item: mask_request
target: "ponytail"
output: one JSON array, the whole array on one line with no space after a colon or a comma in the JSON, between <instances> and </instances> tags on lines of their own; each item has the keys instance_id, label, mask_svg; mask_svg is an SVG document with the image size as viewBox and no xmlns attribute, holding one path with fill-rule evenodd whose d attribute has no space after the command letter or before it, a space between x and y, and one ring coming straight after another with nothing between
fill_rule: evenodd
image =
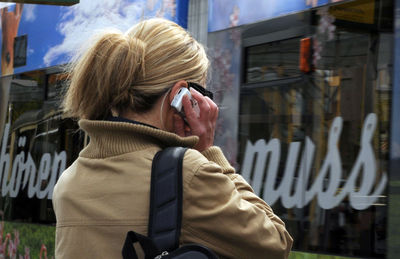
<instances>
[{"instance_id":1,"label":"ponytail","mask_svg":"<svg viewBox=\"0 0 400 259\"><path fill-rule=\"evenodd\" d=\"M142 80L145 76L145 65L144 60L146 44L140 40L129 37L119 32L109 31L101 34L79 59L70 68L70 85L65 96L63 104L64 111L70 116L73 117L98 120L99 119L104 119L111 115L111 109L121 110L120 109L134 106L134 97L131 86L135 81Z\"/></svg>"}]
</instances>

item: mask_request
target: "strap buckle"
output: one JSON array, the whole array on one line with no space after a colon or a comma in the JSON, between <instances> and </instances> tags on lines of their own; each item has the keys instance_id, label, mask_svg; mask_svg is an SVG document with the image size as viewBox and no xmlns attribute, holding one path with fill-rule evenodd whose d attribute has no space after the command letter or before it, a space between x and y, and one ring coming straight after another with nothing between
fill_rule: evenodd
<instances>
[{"instance_id":1,"label":"strap buckle","mask_svg":"<svg viewBox=\"0 0 400 259\"><path fill-rule=\"evenodd\" d=\"M160 255L158 255L153 259L160 259L165 256L169 254L167 251L163 251Z\"/></svg>"}]
</instances>

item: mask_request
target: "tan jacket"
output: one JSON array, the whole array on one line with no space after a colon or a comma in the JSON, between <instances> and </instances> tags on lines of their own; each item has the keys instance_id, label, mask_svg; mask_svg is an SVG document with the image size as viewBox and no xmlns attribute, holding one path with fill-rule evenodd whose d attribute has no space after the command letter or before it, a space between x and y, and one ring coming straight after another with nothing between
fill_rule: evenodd
<instances>
[{"instance_id":1,"label":"tan jacket","mask_svg":"<svg viewBox=\"0 0 400 259\"><path fill-rule=\"evenodd\" d=\"M80 120L80 127L90 135L90 143L80 154L78 159L62 174L54 189L53 204L57 219L56 242L56 259L101 258L122 258L121 251L127 231L132 230L146 235L147 231L151 167L152 160L157 151L166 146L180 146L193 147L198 140L197 136L182 138L175 134L145 126L122 122ZM183 216L180 243L201 243L212 249L222 257L235 258L287 258L293 242L283 223L263 200L256 196L249 185L230 165L218 147L212 147L201 153L191 148L185 153L183 165Z\"/></svg>"}]
</instances>

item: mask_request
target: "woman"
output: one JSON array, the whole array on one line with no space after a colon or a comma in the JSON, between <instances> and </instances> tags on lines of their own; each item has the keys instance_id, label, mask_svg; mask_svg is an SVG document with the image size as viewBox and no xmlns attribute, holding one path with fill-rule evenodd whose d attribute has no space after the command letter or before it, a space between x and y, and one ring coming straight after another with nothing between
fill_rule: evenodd
<instances>
[{"instance_id":1,"label":"woman","mask_svg":"<svg viewBox=\"0 0 400 259\"><path fill-rule=\"evenodd\" d=\"M204 48L183 29L174 23L163 19L151 19L142 22L132 28L125 34L118 32L108 32L100 35L75 63L71 71L71 83L64 100L64 109L69 115L80 119L79 126L91 137L88 146L82 150L78 158L61 176L54 190L53 198L54 208L57 218L56 243L56 258L120 258L122 245L127 231L132 230L146 235L147 229L151 167L153 157L160 149L170 146L182 146L191 148L185 153L183 164L183 216L180 243L200 243L206 245L222 257L235 258L287 258L292 244L292 239L286 230L284 224L264 201L255 195L247 182L234 171L218 147L213 146L214 134L218 111L216 104L208 97L190 87L190 91L200 110L199 115L187 96L183 98L183 105L186 116L186 121L169 105L181 87L187 87L189 82L205 86L209 63Z\"/></svg>"}]
</instances>

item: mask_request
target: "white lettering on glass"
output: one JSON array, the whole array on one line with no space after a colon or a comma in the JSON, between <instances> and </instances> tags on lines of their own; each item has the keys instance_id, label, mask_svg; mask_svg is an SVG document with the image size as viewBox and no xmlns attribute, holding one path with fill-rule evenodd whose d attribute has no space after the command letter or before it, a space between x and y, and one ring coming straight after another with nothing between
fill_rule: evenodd
<instances>
[{"instance_id":1,"label":"white lettering on glass","mask_svg":"<svg viewBox=\"0 0 400 259\"><path fill-rule=\"evenodd\" d=\"M316 196L320 207L324 209L330 209L338 205L348 194L351 207L360 210L366 209L374 203L383 192L387 183L387 175L383 172L377 185L375 185L377 168L375 155L371 141L376 127L377 119L376 115L372 113L365 118L360 141L361 147L357 158L347 180L341 188L342 174L342 164L338 147L338 143L342 129L343 121L341 117L336 117L333 122L329 131L327 153L322 165L314 181L308 189L315 150L315 146L310 138L306 137L299 168L296 173L301 143L297 142L290 143L283 176L278 186L276 187L281 151L280 141L276 139L269 140L268 144L262 139L256 141L254 145L249 141L247 142L242 169L242 176L249 181L256 193L260 194L263 188L263 199L272 206L280 197L282 204L285 208L303 208ZM262 182L265 170L267 174L265 183ZM295 193L291 194L293 188Z\"/></svg>"},{"instance_id":2,"label":"white lettering on glass","mask_svg":"<svg viewBox=\"0 0 400 259\"><path fill-rule=\"evenodd\" d=\"M23 151L17 154L12 162L11 174L9 174L10 164L10 154L6 153L6 148L8 141L10 127L10 123L6 124L3 136L0 157L0 178L2 190L0 195L4 196L17 197L21 187L21 185L23 190L27 187L28 198L32 198L35 196L40 199L46 198L52 199L53 190L56 182L61 173L65 170L67 157L65 151L61 151L60 153L54 152L53 159L50 153L44 153L41 158L38 171L30 152L26 153ZM18 140L18 147L24 147L26 144L26 137L20 137Z\"/></svg>"}]
</instances>

